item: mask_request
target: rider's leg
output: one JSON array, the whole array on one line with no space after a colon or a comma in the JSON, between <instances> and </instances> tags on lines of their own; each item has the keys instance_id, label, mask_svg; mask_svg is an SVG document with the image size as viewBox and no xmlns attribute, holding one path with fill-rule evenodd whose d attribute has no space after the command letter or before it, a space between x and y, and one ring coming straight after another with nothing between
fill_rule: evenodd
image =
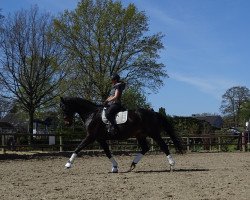
<instances>
[{"instance_id":1,"label":"rider's leg","mask_svg":"<svg viewBox=\"0 0 250 200\"><path fill-rule=\"evenodd\" d=\"M120 107L122 107L118 104L111 104L110 107L107 108L106 113L106 117L109 121L110 122L112 127L111 132L112 130L114 131L118 131L118 127L115 121L116 114L120 111Z\"/></svg>"}]
</instances>

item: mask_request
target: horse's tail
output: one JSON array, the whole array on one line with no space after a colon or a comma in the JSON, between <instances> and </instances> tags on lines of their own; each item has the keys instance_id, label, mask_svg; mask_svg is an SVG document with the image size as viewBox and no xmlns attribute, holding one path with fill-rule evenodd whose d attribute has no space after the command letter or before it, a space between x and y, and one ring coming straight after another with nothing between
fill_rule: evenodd
<instances>
[{"instance_id":1,"label":"horse's tail","mask_svg":"<svg viewBox=\"0 0 250 200\"><path fill-rule=\"evenodd\" d=\"M166 117L159 113L157 113L157 116L160 123L164 131L168 132L167 133L170 137L173 142L174 145L177 152L182 153L183 153L183 149L182 140L180 136L176 133L173 125L173 121L171 117Z\"/></svg>"}]
</instances>

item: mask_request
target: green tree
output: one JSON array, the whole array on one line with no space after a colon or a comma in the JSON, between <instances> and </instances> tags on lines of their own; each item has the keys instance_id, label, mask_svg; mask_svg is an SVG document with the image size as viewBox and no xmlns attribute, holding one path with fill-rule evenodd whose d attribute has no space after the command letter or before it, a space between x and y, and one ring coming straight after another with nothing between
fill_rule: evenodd
<instances>
[{"instance_id":1,"label":"green tree","mask_svg":"<svg viewBox=\"0 0 250 200\"><path fill-rule=\"evenodd\" d=\"M146 99L145 95L142 94L138 89L134 87L129 87L131 88L126 89L123 95L122 101L124 105L127 109L131 109L131 110L139 108L149 108L151 104L147 103L147 99Z\"/></svg>"},{"instance_id":2,"label":"green tree","mask_svg":"<svg viewBox=\"0 0 250 200\"><path fill-rule=\"evenodd\" d=\"M212 127L209 123L203 120L200 120L193 117L188 117L174 116L173 118L175 129L175 130L183 136L186 135L195 135L208 134L214 131L217 128Z\"/></svg>"},{"instance_id":3,"label":"green tree","mask_svg":"<svg viewBox=\"0 0 250 200\"><path fill-rule=\"evenodd\" d=\"M250 117L250 101L247 101L243 103L241 107L240 118L243 123L249 121Z\"/></svg>"},{"instance_id":4,"label":"green tree","mask_svg":"<svg viewBox=\"0 0 250 200\"><path fill-rule=\"evenodd\" d=\"M159 52L163 47L161 40L163 35L160 33L149 35L148 20L144 12L138 11L134 4L130 4L126 7L122 6L121 2L109 0L84 0L79 2L77 8L73 11L65 11L54 23L56 30L55 34L57 41L61 43L67 53L71 63L71 77L74 81L70 81L69 84L74 84L70 92L75 90L77 95L83 96L88 99L104 101L110 93L110 76L114 73L119 73L124 79L127 85L136 85L140 90L146 88L155 91L163 84L162 79L167 76L163 63L158 63Z\"/></svg>"},{"instance_id":5,"label":"green tree","mask_svg":"<svg viewBox=\"0 0 250 200\"><path fill-rule=\"evenodd\" d=\"M229 89L223 94L222 99L221 109L222 113L233 118L234 126L238 126L239 125L239 121L242 109L242 106L245 102L250 100L250 91L247 87L243 86L236 86Z\"/></svg>"},{"instance_id":6,"label":"green tree","mask_svg":"<svg viewBox=\"0 0 250 200\"><path fill-rule=\"evenodd\" d=\"M161 107L160 107L158 112L162 115L166 117L167 117L166 111L165 108Z\"/></svg>"},{"instance_id":7,"label":"green tree","mask_svg":"<svg viewBox=\"0 0 250 200\"><path fill-rule=\"evenodd\" d=\"M22 10L8 16L3 23L3 31L1 32L0 55L0 79L2 82L4 87L1 91L1 95L10 98L16 99L16 102L20 104L23 110L29 114L29 131L31 135L33 131L33 126L34 114L37 108L46 105L48 106L57 95L56 91L64 75L64 72L60 71L63 61L63 53L60 47L55 42L51 36L51 32L53 31L53 19L48 13L39 13L38 7L33 7L29 10Z\"/></svg>"}]
</instances>

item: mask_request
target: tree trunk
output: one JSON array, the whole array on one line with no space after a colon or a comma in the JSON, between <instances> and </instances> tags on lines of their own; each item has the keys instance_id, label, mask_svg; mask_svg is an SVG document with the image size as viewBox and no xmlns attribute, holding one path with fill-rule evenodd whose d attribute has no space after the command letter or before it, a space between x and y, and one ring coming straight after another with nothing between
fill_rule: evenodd
<instances>
[{"instance_id":1,"label":"tree trunk","mask_svg":"<svg viewBox=\"0 0 250 200\"><path fill-rule=\"evenodd\" d=\"M29 139L30 137L29 142L31 144L33 144L33 129L34 115L34 110L31 109L29 112L29 135L30 135Z\"/></svg>"}]
</instances>

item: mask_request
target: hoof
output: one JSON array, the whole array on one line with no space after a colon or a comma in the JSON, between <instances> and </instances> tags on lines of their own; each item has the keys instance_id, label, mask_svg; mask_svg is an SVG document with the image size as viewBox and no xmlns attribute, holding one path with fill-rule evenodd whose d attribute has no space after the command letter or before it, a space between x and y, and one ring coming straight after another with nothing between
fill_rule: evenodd
<instances>
[{"instance_id":1,"label":"hoof","mask_svg":"<svg viewBox=\"0 0 250 200\"><path fill-rule=\"evenodd\" d=\"M167 157L170 167L170 172L173 172L174 170L175 162L172 156L170 155L167 156Z\"/></svg>"},{"instance_id":2,"label":"hoof","mask_svg":"<svg viewBox=\"0 0 250 200\"><path fill-rule=\"evenodd\" d=\"M132 162L131 166L130 167L130 171L129 169L130 172L135 169L136 165L136 163Z\"/></svg>"},{"instance_id":3,"label":"hoof","mask_svg":"<svg viewBox=\"0 0 250 200\"><path fill-rule=\"evenodd\" d=\"M65 166L65 169L68 169L72 167L72 164L69 162L67 162Z\"/></svg>"},{"instance_id":4,"label":"hoof","mask_svg":"<svg viewBox=\"0 0 250 200\"><path fill-rule=\"evenodd\" d=\"M174 170L174 165L170 165L170 172L173 172Z\"/></svg>"},{"instance_id":5,"label":"hoof","mask_svg":"<svg viewBox=\"0 0 250 200\"><path fill-rule=\"evenodd\" d=\"M111 172L114 173L118 173L118 168L119 167L116 166L112 167L112 168Z\"/></svg>"}]
</instances>

